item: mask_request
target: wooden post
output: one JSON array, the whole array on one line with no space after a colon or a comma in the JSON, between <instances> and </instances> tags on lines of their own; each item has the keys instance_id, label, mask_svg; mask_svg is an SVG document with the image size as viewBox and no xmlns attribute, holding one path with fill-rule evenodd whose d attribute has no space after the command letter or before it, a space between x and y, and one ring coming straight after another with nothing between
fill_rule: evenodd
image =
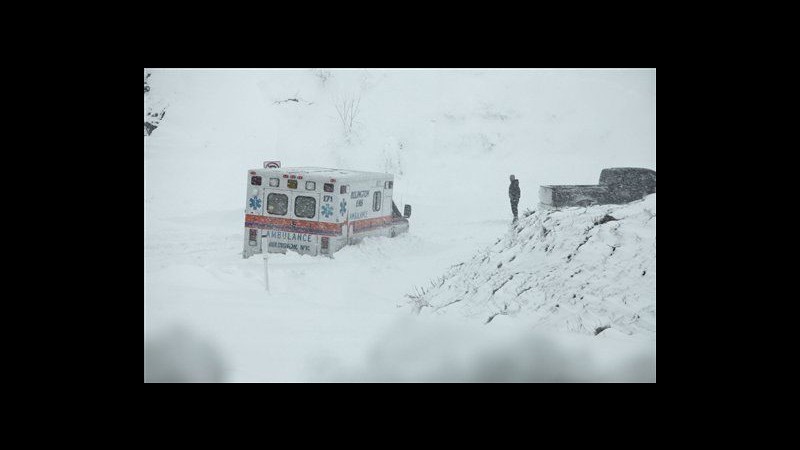
<instances>
[{"instance_id":1,"label":"wooden post","mask_svg":"<svg viewBox=\"0 0 800 450\"><path fill-rule=\"evenodd\" d=\"M268 293L269 291L269 286L268 263L268 245L269 241L263 234L262 236L261 242L262 246L262 251L264 264L265 284L265 288Z\"/></svg>"}]
</instances>

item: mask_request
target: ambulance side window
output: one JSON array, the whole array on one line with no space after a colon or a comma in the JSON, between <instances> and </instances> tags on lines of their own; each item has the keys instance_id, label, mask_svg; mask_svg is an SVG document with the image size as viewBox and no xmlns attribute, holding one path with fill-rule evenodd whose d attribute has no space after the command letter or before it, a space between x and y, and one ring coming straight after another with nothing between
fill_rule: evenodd
<instances>
[{"instance_id":1,"label":"ambulance side window","mask_svg":"<svg viewBox=\"0 0 800 450\"><path fill-rule=\"evenodd\" d=\"M302 196L297 196L295 199L295 216L299 217L310 218L315 217L316 211L316 199L312 197Z\"/></svg>"},{"instance_id":2,"label":"ambulance side window","mask_svg":"<svg viewBox=\"0 0 800 450\"><path fill-rule=\"evenodd\" d=\"M381 192L379 191L375 191L374 193L373 206L373 210L376 211L380 211L381 207Z\"/></svg>"},{"instance_id":3,"label":"ambulance side window","mask_svg":"<svg viewBox=\"0 0 800 450\"><path fill-rule=\"evenodd\" d=\"M288 208L288 196L284 194L270 193L267 200L267 213L275 215L286 215Z\"/></svg>"}]
</instances>

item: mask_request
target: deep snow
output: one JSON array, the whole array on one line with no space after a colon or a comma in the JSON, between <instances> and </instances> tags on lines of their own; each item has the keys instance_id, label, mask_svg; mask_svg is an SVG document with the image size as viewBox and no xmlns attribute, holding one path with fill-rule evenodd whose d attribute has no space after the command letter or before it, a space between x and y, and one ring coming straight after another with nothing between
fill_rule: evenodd
<instances>
[{"instance_id":1,"label":"deep snow","mask_svg":"<svg viewBox=\"0 0 800 450\"><path fill-rule=\"evenodd\" d=\"M499 316L508 316L527 323L534 329L546 328L592 335L616 333L655 339L656 215L656 194L651 194L644 199L623 205L606 205L566 208L558 211L538 210L522 218L493 244L479 251L468 260L454 264L446 273L433 279L428 290L418 296L419 291L410 294L416 310L438 314L454 311L489 324Z\"/></svg>"},{"instance_id":2,"label":"deep snow","mask_svg":"<svg viewBox=\"0 0 800 450\"><path fill-rule=\"evenodd\" d=\"M456 314L414 316L407 294L511 234L507 187L510 172L521 180L520 213L537 208L537 191L540 184L595 184L603 167L636 166L655 169L655 71L536 71L368 70L333 71L307 70L151 70L149 100L168 107L162 122L145 141L145 337L150 347L163 349L160 361L198 348L200 353L219 356L219 368L195 363L194 380L264 381L654 381L655 321L645 318L649 332L627 334L617 325L597 335L566 332L567 326L555 326L536 333L521 316L499 315L488 324ZM285 166L324 166L395 173L395 198L413 206L410 233L396 238L370 239L338 252L333 259L291 255L270 255L270 293L265 292L262 257L241 259L244 174L267 159L281 160ZM361 95L361 113L348 143L332 103L339 97ZM553 306L532 295L525 306L531 315ZM655 270L635 289L652 292L654 314ZM484 320L496 304L479 305L480 296L473 297L475 309ZM564 250L583 236L562 233ZM587 318L576 331L592 328L596 320ZM652 223L652 263L655 259L655 227ZM485 275L503 278L502 266Z\"/></svg>"}]
</instances>

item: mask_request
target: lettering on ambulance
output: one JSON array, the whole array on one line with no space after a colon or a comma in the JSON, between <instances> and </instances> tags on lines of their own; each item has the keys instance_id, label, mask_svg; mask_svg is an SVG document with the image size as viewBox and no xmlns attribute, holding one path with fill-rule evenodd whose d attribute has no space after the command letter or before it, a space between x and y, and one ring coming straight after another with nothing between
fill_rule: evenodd
<instances>
[{"instance_id":1,"label":"lettering on ambulance","mask_svg":"<svg viewBox=\"0 0 800 450\"><path fill-rule=\"evenodd\" d=\"M351 212L349 216L348 215L348 220L356 220L361 219L367 217L368 213L368 211L360 211L356 212Z\"/></svg>"},{"instance_id":2,"label":"lettering on ambulance","mask_svg":"<svg viewBox=\"0 0 800 450\"><path fill-rule=\"evenodd\" d=\"M291 250L302 252L312 252L316 243L313 235L309 234L271 230L265 230L262 234L262 238L268 238L269 246L271 248Z\"/></svg>"},{"instance_id":3,"label":"lettering on ambulance","mask_svg":"<svg viewBox=\"0 0 800 450\"><path fill-rule=\"evenodd\" d=\"M311 247L307 245L300 245L291 243L287 243L270 241L269 246L271 248L277 248L293 250L306 251L310 251Z\"/></svg>"},{"instance_id":4,"label":"lettering on ambulance","mask_svg":"<svg viewBox=\"0 0 800 450\"><path fill-rule=\"evenodd\" d=\"M369 216L369 211L365 207L365 199L370 196L370 190L360 190L351 192L351 199L355 199L355 202L348 216L348 220L356 220L365 218Z\"/></svg>"},{"instance_id":5,"label":"lettering on ambulance","mask_svg":"<svg viewBox=\"0 0 800 450\"><path fill-rule=\"evenodd\" d=\"M262 237L266 237L270 239L278 239L294 241L298 241L311 242L312 235L308 234L304 234L291 232L270 230L266 230L266 232L262 233Z\"/></svg>"}]
</instances>

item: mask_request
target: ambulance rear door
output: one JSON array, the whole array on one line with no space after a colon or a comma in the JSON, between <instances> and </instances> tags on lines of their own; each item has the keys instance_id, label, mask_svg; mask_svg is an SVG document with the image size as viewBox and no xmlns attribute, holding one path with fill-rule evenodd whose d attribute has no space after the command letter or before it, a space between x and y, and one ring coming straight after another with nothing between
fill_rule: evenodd
<instances>
[{"instance_id":1,"label":"ambulance rear door","mask_svg":"<svg viewBox=\"0 0 800 450\"><path fill-rule=\"evenodd\" d=\"M315 191L298 189L297 191L290 192L290 209L289 213L293 219L292 223L295 230L293 235L287 236L287 243L292 244L292 249L302 254L317 255L319 249L320 239L320 231L316 224L320 222L321 199L321 195ZM299 183L304 187L306 183Z\"/></svg>"}]
</instances>

